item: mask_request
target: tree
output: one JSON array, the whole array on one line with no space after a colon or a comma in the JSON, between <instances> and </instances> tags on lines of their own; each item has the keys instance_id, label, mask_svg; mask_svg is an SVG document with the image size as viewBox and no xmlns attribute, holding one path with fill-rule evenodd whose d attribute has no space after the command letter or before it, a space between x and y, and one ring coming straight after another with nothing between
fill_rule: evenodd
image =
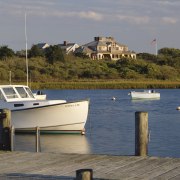
<instances>
[{"instance_id":1,"label":"tree","mask_svg":"<svg viewBox=\"0 0 180 180\"><path fill-rule=\"evenodd\" d=\"M0 66L0 77L1 81L4 80L6 80L7 81L9 77L9 74L8 74L6 69L5 68L1 68Z\"/></svg>"},{"instance_id":2,"label":"tree","mask_svg":"<svg viewBox=\"0 0 180 180\"><path fill-rule=\"evenodd\" d=\"M138 55L137 53L137 58L140 59L146 60L147 61L156 62L157 60L157 56L152 54L146 53L139 53Z\"/></svg>"},{"instance_id":3,"label":"tree","mask_svg":"<svg viewBox=\"0 0 180 180\"><path fill-rule=\"evenodd\" d=\"M26 51L24 50L19 50L21 51L16 51L16 56L19 57L26 57Z\"/></svg>"},{"instance_id":4,"label":"tree","mask_svg":"<svg viewBox=\"0 0 180 180\"><path fill-rule=\"evenodd\" d=\"M64 56L64 55L61 49L58 45L53 45L55 46L51 46L45 49L45 56L48 62L52 64L54 64L54 62L59 61L63 62L65 61Z\"/></svg>"},{"instance_id":5,"label":"tree","mask_svg":"<svg viewBox=\"0 0 180 180\"><path fill-rule=\"evenodd\" d=\"M175 57L179 57L180 55L180 50L179 49L171 48L163 48L159 50L158 53L166 56L170 56L174 58Z\"/></svg>"},{"instance_id":6,"label":"tree","mask_svg":"<svg viewBox=\"0 0 180 180\"><path fill-rule=\"evenodd\" d=\"M80 52L78 52L73 54L76 56L84 59L89 59L89 56L84 53Z\"/></svg>"},{"instance_id":7,"label":"tree","mask_svg":"<svg viewBox=\"0 0 180 180\"><path fill-rule=\"evenodd\" d=\"M38 45L33 45L30 50L29 52L29 56L30 58L33 57L43 57L44 55L44 51L37 46Z\"/></svg>"},{"instance_id":8,"label":"tree","mask_svg":"<svg viewBox=\"0 0 180 180\"><path fill-rule=\"evenodd\" d=\"M19 69L16 69L15 75L15 79L19 81L23 81L25 79L26 75L26 74L23 70Z\"/></svg>"},{"instance_id":9,"label":"tree","mask_svg":"<svg viewBox=\"0 0 180 180\"><path fill-rule=\"evenodd\" d=\"M173 80L177 80L178 78L178 71L172 67L164 65L164 66L161 67L160 72L161 70L161 75L159 77L160 79L165 80L171 80L169 79Z\"/></svg>"},{"instance_id":10,"label":"tree","mask_svg":"<svg viewBox=\"0 0 180 180\"><path fill-rule=\"evenodd\" d=\"M9 46L1 46L0 49L0 58L1 60L5 60L9 57L13 57L15 54L13 50L9 48L7 47Z\"/></svg>"}]
</instances>

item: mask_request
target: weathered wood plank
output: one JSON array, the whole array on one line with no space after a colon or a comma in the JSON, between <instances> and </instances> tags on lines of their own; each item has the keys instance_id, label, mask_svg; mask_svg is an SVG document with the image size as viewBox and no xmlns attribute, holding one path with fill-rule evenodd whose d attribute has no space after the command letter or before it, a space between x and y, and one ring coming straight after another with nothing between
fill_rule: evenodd
<instances>
[{"instance_id":1,"label":"weathered wood plank","mask_svg":"<svg viewBox=\"0 0 180 180\"><path fill-rule=\"evenodd\" d=\"M115 156L101 155L79 154L73 154L51 153L42 153L20 152L0 152L0 161L4 163L0 163L0 179L11 179L12 175L14 179L37 179L67 179L71 179L75 178L76 174L76 170L81 169L93 169L93 176L96 180L97 178L108 179L171 179L180 179L180 158L168 158L148 157L126 156Z\"/></svg>"},{"instance_id":2,"label":"weathered wood plank","mask_svg":"<svg viewBox=\"0 0 180 180\"><path fill-rule=\"evenodd\" d=\"M179 180L180 179L180 175L178 175L174 177L170 180Z\"/></svg>"},{"instance_id":3,"label":"weathered wood plank","mask_svg":"<svg viewBox=\"0 0 180 180\"><path fill-rule=\"evenodd\" d=\"M171 170L167 171L167 172L160 175L155 178L156 179L174 179L175 177L175 180L178 176L180 180L180 166L178 167L177 167Z\"/></svg>"},{"instance_id":4,"label":"weathered wood plank","mask_svg":"<svg viewBox=\"0 0 180 180\"><path fill-rule=\"evenodd\" d=\"M180 159L164 158L164 160L167 160L163 162L158 166L152 170L148 172L147 172L144 174L139 176L139 178L147 178L147 177L151 179L153 179L160 176L161 175L168 172L169 171L175 169L175 168L180 166Z\"/></svg>"},{"instance_id":5,"label":"weathered wood plank","mask_svg":"<svg viewBox=\"0 0 180 180\"><path fill-rule=\"evenodd\" d=\"M53 154L50 156L47 155L49 154L43 154L43 156L39 156L39 152L36 156L27 163L21 167L19 167L24 173L28 173L31 172L33 174L44 174L57 166L62 168L66 165L64 164L70 164L71 159L75 159L79 158L79 155L77 154L72 154L72 156L63 155L59 154L60 155Z\"/></svg>"}]
</instances>

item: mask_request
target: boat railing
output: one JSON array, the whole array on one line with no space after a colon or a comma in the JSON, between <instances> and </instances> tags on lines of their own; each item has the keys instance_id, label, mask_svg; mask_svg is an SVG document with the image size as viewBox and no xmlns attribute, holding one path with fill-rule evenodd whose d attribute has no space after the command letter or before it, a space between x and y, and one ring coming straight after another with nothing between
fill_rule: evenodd
<instances>
[{"instance_id":1,"label":"boat railing","mask_svg":"<svg viewBox=\"0 0 180 180\"><path fill-rule=\"evenodd\" d=\"M17 94L8 94L10 95L6 95L7 99L13 99L18 98Z\"/></svg>"}]
</instances>

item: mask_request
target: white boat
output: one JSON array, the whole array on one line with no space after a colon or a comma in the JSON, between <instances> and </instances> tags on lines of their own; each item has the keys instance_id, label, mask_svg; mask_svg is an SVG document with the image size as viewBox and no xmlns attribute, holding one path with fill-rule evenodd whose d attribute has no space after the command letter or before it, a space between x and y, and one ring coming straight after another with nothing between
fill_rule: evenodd
<instances>
[{"instance_id":1,"label":"white boat","mask_svg":"<svg viewBox=\"0 0 180 180\"><path fill-rule=\"evenodd\" d=\"M20 85L0 85L0 108L3 109L7 108L11 110L11 122L14 127L16 132L19 131L23 132L34 131L36 127L39 127L42 132L57 133L84 133L85 129L85 125L87 120L89 107L89 100L83 100L68 102L65 100L39 100L35 98L32 92L28 86Z\"/></svg>"},{"instance_id":2,"label":"white boat","mask_svg":"<svg viewBox=\"0 0 180 180\"><path fill-rule=\"evenodd\" d=\"M155 91L156 90L145 90L141 92L132 91L128 94L131 96L131 99L160 99L160 93Z\"/></svg>"}]
</instances>

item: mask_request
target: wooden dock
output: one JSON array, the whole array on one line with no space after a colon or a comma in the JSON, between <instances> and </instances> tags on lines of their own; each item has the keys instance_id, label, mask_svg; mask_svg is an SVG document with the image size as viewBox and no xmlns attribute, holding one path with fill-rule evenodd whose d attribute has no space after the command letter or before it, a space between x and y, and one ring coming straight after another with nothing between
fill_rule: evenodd
<instances>
[{"instance_id":1,"label":"wooden dock","mask_svg":"<svg viewBox=\"0 0 180 180\"><path fill-rule=\"evenodd\" d=\"M97 155L81 154L73 154L51 153L44 153L22 152L15 151L11 152L0 151L0 180L8 180L12 179L19 180L36 180L34 179L43 180L56 180L54 179L68 180L75 179L76 175L76 170L81 169L93 169L93 178L97 180L98 179L137 179L156 179L165 180L163 179L180 180L180 158L170 158L148 157L126 156Z\"/></svg>"}]
</instances>

